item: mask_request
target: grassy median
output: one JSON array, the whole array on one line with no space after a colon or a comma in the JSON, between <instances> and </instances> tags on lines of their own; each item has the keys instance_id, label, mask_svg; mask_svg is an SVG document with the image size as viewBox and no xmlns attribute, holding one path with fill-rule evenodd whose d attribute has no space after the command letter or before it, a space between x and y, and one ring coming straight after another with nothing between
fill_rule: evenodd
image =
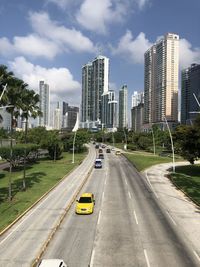
<instances>
[{"instance_id":1,"label":"grassy median","mask_svg":"<svg viewBox=\"0 0 200 267\"><path fill-rule=\"evenodd\" d=\"M46 192L51 188L82 161L86 155L86 153L79 154L75 154L75 162L76 163L72 164L72 154L67 153L63 153L63 158L59 160L55 161L44 159L26 167L26 184L27 188L26 191L22 191L22 186L23 168L17 170L13 170L11 178L12 182L12 197L13 197L11 202L8 201L8 183L10 175L8 170L1 170L0 173L0 231L1 231L21 214L29 207Z\"/></svg>"},{"instance_id":2,"label":"grassy median","mask_svg":"<svg viewBox=\"0 0 200 267\"><path fill-rule=\"evenodd\" d=\"M151 154L145 153L144 154L135 152L132 154L124 153L126 154L124 154L127 159L135 166L138 171L141 171L147 168L152 166L153 165L164 163L172 162L172 158L166 157L162 157Z\"/></svg>"},{"instance_id":3,"label":"grassy median","mask_svg":"<svg viewBox=\"0 0 200 267\"><path fill-rule=\"evenodd\" d=\"M184 166L176 167L176 173L170 175L170 176L172 180L175 185L186 193L196 204L200 206L200 165L187 165L189 166Z\"/></svg>"}]
</instances>

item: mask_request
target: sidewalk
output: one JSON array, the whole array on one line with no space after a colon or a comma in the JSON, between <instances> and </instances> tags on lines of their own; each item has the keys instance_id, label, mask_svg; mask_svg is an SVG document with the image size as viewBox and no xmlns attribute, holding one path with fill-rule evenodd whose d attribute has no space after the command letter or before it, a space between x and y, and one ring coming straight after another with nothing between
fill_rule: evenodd
<instances>
[{"instance_id":1,"label":"sidewalk","mask_svg":"<svg viewBox=\"0 0 200 267\"><path fill-rule=\"evenodd\" d=\"M191 242L193 247L196 251L198 255L195 255L200 258L200 208L191 201L182 191L177 189L166 176L169 172L166 170L172 167L172 163L164 163L166 164L161 164L153 166L147 169L143 172L154 193L168 213L171 220L177 227L182 228L185 235ZM176 166L187 165L190 163L184 162L176 163Z\"/></svg>"}]
</instances>

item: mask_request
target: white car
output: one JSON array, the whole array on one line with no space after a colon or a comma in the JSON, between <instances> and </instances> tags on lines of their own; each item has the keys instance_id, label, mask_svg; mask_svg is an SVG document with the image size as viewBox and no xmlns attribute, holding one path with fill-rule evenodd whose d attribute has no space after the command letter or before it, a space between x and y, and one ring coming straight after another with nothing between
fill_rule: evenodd
<instances>
[{"instance_id":1,"label":"white car","mask_svg":"<svg viewBox=\"0 0 200 267\"><path fill-rule=\"evenodd\" d=\"M42 259L38 265L36 266L39 267L67 267L67 264L61 259Z\"/></svg>"}]
</instances>

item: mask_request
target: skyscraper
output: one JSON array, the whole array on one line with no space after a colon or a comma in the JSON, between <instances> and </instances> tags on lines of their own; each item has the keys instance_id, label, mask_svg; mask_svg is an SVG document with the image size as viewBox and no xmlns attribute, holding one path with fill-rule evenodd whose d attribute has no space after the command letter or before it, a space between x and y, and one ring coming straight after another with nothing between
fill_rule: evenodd
<instances>
[{"instance_id":1,"label":"skyscraper","mask_svg":"<svg viewBox=\"0 0 200 267\"><path fill-rule=\"evenodd\" d=\"M132 96L132 107L138 106L140 103L144 103L144 92L140 92L134 91L134 94Z\"/></svg>"},{"instance_id":2,"label":"skyscraper","mask_svg":"<svg viewBox=\"0 0 200 267\"><path fill-rule=\"evenodd\" d=\"M83 122L90 121L92 120L92 82L92 64L90 61L89 63L84 65L82 68L82 96L81 113L81 117Z\"/></svg>"},{"instance_id":3,"label":"skyscraper","mask_svg":"<svg viewBox=\"0 0 200 267\"><path fill-rule=\"evenodd\" d=\"M59 102L57 102L57 106L55 110L54 109L53 124L53 128L59 130L61 129L62 121L62 116L60 107Z\"/></svg>"},{"instance_id":4,"label":"skyscraper","mask_svg":"<svg viewBox=\"0 0 200 267\"><path fill-rule=\"evenodd\" d=\"M115 99L115 94L114 90L109 90L109 91L104 93L102 96L102 123L105 128L109 128L112 129L117 127L117 102Z\"/></svg>"},{"instance_id":5,"label":"skyscraper","mask_svg":"<svg viewBox=\"0 0 200 267\"><path fill-rule=\"evenodd\" d=\"M50 96L49 85L45 83L43 82L45 81L40 81L39 83L39 87L40 103L39 102L41 113L42 111L43 115L42 117L39 117L39 126L43 126L47 127L49 126L50 106Z\"/></svg>"},{"instance_id":6,"label":"skyscraper","mask_svg":"<svg viewBox=\"0 0 200 267\"><path fill-rule=\"evenodd\" d=\"M128 90L127 85L123 85L121 89L119 91L119 122L118 124L119 128L128 128Z\"/></svg>"},{"instance_id":7,"label":"skyscraper","mask_svg":"<svg viewBox=\"0 0 200 267\"><path fill-rule=\"evenodd\" d=\"M108 88L109 66L109 60L107 57L103 56L97 56L93 61L86 64L82 67L82 94L81 117L81 121L84 122L89 121L93 121L93 122L97 121L101 124L102 118L102 102L101 104L103 94L108 92Z\"/></svg>"},{"instance_id":8,"label":"skyscraper","mask_svg":"<svg viewBox=\"0 0 200 267\"><path fill-rule=\"evenodd\" d=\"M144 117L145 123L160 123L164 122L165 118L170 122L178 122L178 77L179 55L179 36L176 34L168 33L149 49L144 55L145 59L145 70L144 93Z\"/></svg>"},{"instance_id":9,"label":"skyscraper","mask_svg":"<svg viewBox=\"0 0 200 267\"><path fill-rule=\"evenodd\" d=\"M196 100L200 101L200 65L198 64L192 64L189 68L182 70L181 77L181 123L184 124L191 124L193 120L197 117L198 113L194 113L200 111L199 105L198 104ZM195 99L196 96L197 100Z\"/></svg>"}]
</instances>

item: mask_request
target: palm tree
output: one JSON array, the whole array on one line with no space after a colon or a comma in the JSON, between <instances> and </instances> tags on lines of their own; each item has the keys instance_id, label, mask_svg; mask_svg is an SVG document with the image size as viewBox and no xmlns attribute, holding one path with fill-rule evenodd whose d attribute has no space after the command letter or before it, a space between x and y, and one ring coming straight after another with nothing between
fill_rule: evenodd
<instances>
[{"instance_id":1,"label":"palm tree","mask_svg":"<svg viewBox=\"0 0 200 267\"><path fill-rule=\"evenodd\" d=\"M21 106L20 108L22 112L21 115L22 118L25 122L25 144L24 163L23 182L23 190L26 190L26 184L25 180L26 176L26 149L27 139L28 121L29 117L35 118L42 115L42 111L41 113L38 103L39 103L39 95L34 92L34 90L28 90L27 88L27 84L24 84L22 88L24 88L23 89L21 93Z\"/></svg>"}]
</instances>

